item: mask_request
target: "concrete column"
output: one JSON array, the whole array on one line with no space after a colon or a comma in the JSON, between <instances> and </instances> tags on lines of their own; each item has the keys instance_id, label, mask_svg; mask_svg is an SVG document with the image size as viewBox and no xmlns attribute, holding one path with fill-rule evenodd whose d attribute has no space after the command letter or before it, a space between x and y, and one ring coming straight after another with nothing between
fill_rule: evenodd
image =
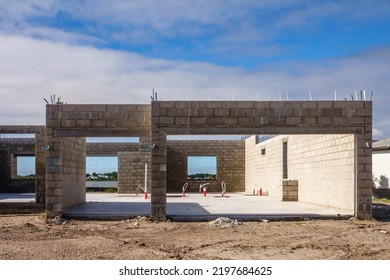
<instances>
[{"instance_id":1,"label":"concrete column","mask_svg":"<svg viewBox=\"0 0 390 280\"><path fill-rule=\"evenodd\" d=\"M152 102L152 131L151 144L155 145L151 152L152 173L151 190L151 215L153 219L160 220L166 220L166 203L167 181L167 136L165 132L159 130L158 124L159 114L159 102Z\"/></svg>"},{"instance_id":2,"label":"concrete column","mask_svg":"<svg viewBox=\"0 0 390 280\"><path fill-rule=\"evenodd\" d=\"M371 138L371 136L363 134L357 134L355 137L357 155L356 156L356 195L356 216L360 219L367 219L372 218L372 150L371 146L372 144L372 140L366 138Z\"/></svg>"},{"instance_id":3,"label":"concrete column","mask_svg":"<svg viewBox=\"0 0 390 280\"><path fill-rule=\"evenodd\" d=\"M6 193L10 178L11 174L11 156L7 150L0 145L0 192L2 193Z\"/></svg>"},{"instance_id":4,"label":"concrete column","mask_svg":"<svg viewBox=\"0 0 390 280\"><path fill-rule=\"evenodd\" d=\"M35 193L36 203L45 203L46 189L46 169L45 150L47 146L46 147L45 138L45 132L41 133L37 133L36 135L35 154L35 184L36 184Z\"/></svg>"},{"instance_id":5,"label":"concrete column","mask_svg":"<svg viewBox=\"0 0 390 280\"><path fill-rule=\"evenodd\" d=\"M11 163L11 172L10 176L11 180L16 180L17 178L17 156L13 155L10 157Z\"/></svg>"}]
</instances>

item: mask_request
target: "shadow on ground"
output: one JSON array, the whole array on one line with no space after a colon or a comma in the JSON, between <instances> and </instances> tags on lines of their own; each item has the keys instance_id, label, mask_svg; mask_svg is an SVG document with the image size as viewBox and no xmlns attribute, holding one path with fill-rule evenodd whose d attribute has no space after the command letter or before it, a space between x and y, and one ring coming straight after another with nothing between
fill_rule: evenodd
<instances>
[{"instance_id":1,"label":"shadow on ground","mask_svg":"<svg viewBox=\"0 0 390 280\"><path fill-rule=\"evenodd\" d=\"M373 203L373 211L372 209L373 214L373 218L379 221L384 222L390 222L390 206L389 204L377 203Z\"/></svg>"},{"instance_id":2,"label":"shadow on ground","mask_svg":"<svg viewBox=\"0 0 390 280\"><path fill-rule=\"evenodd\" d=\"M0 203L0 214L6 215L11 214L40 214L45 212L45 208L43 204L42 205L38 204L29 204L27 205L23 203Z\"/></svg>"}]
</instances>

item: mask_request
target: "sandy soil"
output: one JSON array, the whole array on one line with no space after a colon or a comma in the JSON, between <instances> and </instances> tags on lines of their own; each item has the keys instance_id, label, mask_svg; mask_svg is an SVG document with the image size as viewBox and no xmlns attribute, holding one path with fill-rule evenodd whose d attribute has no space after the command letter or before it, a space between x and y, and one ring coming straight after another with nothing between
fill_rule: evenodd
<instances>
[{"instance_id":1,"label":"sandy soil","mask_svg":"<svg viewBox=\"0 0 390 280\"><path fill-rule=\"evenodd\" d=\"M390 205L375 206L375 215L384 221L373 220L363 221L354 219L346 220L319 220L288 222L246 222L235 227L224 228L212 227L207 223L153 222L144 217L125 221L105 221L53 220L47 223L43 218L42 209L11 209L0 206L0 259L301 259L390 259ZM23 214L34 212L34 214Z\"/></svg>"}]
</instances>

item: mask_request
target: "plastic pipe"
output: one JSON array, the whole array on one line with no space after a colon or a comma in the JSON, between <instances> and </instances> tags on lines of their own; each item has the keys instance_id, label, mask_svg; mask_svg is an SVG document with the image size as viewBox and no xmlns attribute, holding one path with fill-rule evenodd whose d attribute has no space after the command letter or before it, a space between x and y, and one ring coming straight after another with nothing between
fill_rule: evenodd
<instances>
[{"instance_id":1,"label":"plastic pipe","mask_svg":"<svg viewBox=\"0 0 390 280\"><path fill-rule=\"evenodd\" d=\"M186 195L186 190L188 186L188 182L187 182L183 185L182 190L182 196L185 197Z\"/></svg>"}]
</instances>

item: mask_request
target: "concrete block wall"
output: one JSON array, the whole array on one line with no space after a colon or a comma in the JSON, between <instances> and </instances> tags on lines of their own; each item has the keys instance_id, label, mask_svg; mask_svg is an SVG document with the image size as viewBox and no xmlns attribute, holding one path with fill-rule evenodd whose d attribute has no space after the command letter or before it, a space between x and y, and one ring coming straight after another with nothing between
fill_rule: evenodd
<instances>
[{"instance_id":1,"label":"concrete block wall","mask_svg":"<svg viewBox=\"0 0 390 280\"><path fill-rule=\"evenodd\" d=\"M258 144L256 144L255 135L245 140L245 192L252 193L254 189L257 192L261 187L263 192L268 192L268 196L281 197L281 181L283 177L282 166L283 168L282 155L282 141L283 137L279 136ZM262 156L262 150L266 151Z\"/></svg>"},{"instance_id":2,"label":"concrete block wall","mask_svg":"<svg viewBox=\"0 0 390 280\"><path fill-rule=\"evenodd\" d=\"M53 129L47 128L46 144L48 148L46 152L46 214L47 218L52 218L56 216L61 216L63 208L85 202L86 170L85 164L86 148L86 143L85 138L77 137L53 137Z\"/></svg>"},{"instance_id":3,"label":"concrete block wall","mask_svg":"<svg viewBox=\"0 0 390 280\"><path fill-rule=\"evenodd\" d=\"M282 180L282 201L298 201L299 193L298 185L298 181L296 180Z\"/></svg>"},{"instance_id":4,"label":"concrete block wall","mask_svg":"<svg viewBox=\"0 0 390 280\"><path fill-rule=\"evenodd\" d=\"M47 126L55 128L54 135L59 136L71 137L82 136L95 136L99 137L108 136L143 136L150 137L151 114L149 105L134 104L128 105L108 105L88 104L84 105L68 104L62 105L47 105L46 118Z\"/></svg>"},{"instance_id":5,"label":"concrete block wall","mask_svg":"<svg viewBox=\"0 0 390 280\"><path fill-rule=\"evenodd\" d=\"M254 136L246 140L246 191L251 192L253 188L261 186L264 190L268 191L270 196L283 198L282 173L283 160L282 147L283 142L287 142L288 148L288 179L299 181L299 201L304 202L328 206L349 210L353 213L354 209L355 175L354 163L355 161L354 146L354 135L281 135L256 145ZM262 149L265 149L265 155L260 154Z\"/></svg>"},{"instance_id":6,"label":"concrete block wall","mask_svg":"<svg viewBox=\"0 0 390 280\"><path fill-rule=\"evenodd\" d=\"M355 181L355 150L354 135L305 135L300 137L294 136L288 137L289 151L289 155L288 162L290 171L289 176L290 179L298 179L299 183L299 197L300 201L334 207L349 210L353 213L354 207Z\"/></svg>"},{"instance_id":7,"label":"concrete block wall","mask_svg":"<svg viewBox=\"0 0 390 280\"><path fill-rule=\"evenodd\" d=\"M46 182L47 186L46 203L46 211L47 217L54 217L61 214L62 208L85 201L85 162L86 150L85 137L150 137L151 131L151 107L148 105L106 105L88 104L84 105L68 104L62 105L46 105L46 145L50 147L49 151L46 154L47 161ZM64 151L73 146L75 152L70 155L66 155ZM74 169L76 166L80 166L78 170Z\"/></svg>"},{"instance_id":8,"label":"concrete block wall","mask_svg":"<svg viewBox=\"0 0 390 280\"><path fill-rule=\"evenodd\" d=\"M62 161L62 199L62 207L67 207L85 202L87 197L85 196L86 190L86 143L85 138L77 137L79 138L63 138L62 141L63 148Z\"/></svg>"},{"instance_id":9,"label":"concrete block wall","mask_svg":"<svg viewBox=\"0 0 390 280\"><path fill-rule=\"evenodd\" d=\"M139 143L119 143L101 142L95 143L91 142L86 144L86 150L87 156L117 156L118 152L134 152L139 150Z\"/></svg>"},{"instance_id":10,"label":"concrete block wall","mask_svg":"<svg viewBox=\"0 0 390 280\"><path fill-rule=\"evenodd\" d=\"M11 159L12 155L8 151L6 147L2 141L0 141L0 192L2 193L6 193L7 191L7 184L8 186L10 179L11 181Z\"/></svg>"},{"instance_id":11,"label":"concrete block wall","mask_svg":"<svg viewBox=\"0 0 390 280\"><path fill-rule=\"evenodd\" d=\"M242 134L246 135L259 134L353 134L355 139L356 156L355 167L356 172L355 181L356 186L355 205L355 215L360 218L370 218L372 214L372 152L371 148L372 140L372 101L253 101L160 101L152 103L152 142L158 143L156 148L152 150L152 189L160 189L155 198L156 204L152 203L152 216L165 216L165 209L161 213L156 210L165 208L165 194L167 175L162 165L166 165L166 135L197 134Z\"/></svg>"},{"instance_id":12,"label":"concrete block wall","mask_svg":"<svg viewBox=\"0 0 390 280\"><path fill-rule=\"evenodd\" d=\"M0 141L0 192L7 193L17 193L36 192L36 185L34 181L28 180L17 180L17 156L34 156L36 147L36 139L32 138L2 138ZM42 170L36 167L35 173L37 177L38 176L42 175ZM40 159L45 159L41 157Z\"/></svg>"},{"instance_id":13,"label":"concrete block wall","mask_svg":"<svg viewBox=\"0 0 390 280\"><path fill-rule=\"evenodd\" d=\"M151 189L151 156L150 152L118 152L118 193L136 193L138 185L144 187L145 181L145 164L148 164L147 168L147 184L149 194ZM138 192L140 193L143 191L139 188Z\"/></svg>"},{"instance_id":14,"label":"concrete block wall","mask_svg":"<svg viewBox=\"0 0 390 280\"><path fill-rule=\"evenodd\" d=\"M167 192L181 192L184 183L189 182L187 192L198 192L199 188L199 184L210 183L207 187L208 191L215 192L221 192L221 183L223 180L226 184L228 192L237 192L244 191L245 181L244 183L245 172L244 149L244 141L212 141L193 140L189 141L167 141ZM217 175L216 180L187 180L188 167L187 156L216 156L217 160Z\"/></svg>"},{"instance_id":15,"label":"concrete block wall","mask_svg":"<svg viewBox=\"0 0 390 280\"><path fill-rule=\"evenodd\" d=\"M12 155L10 158L11 162L11 173L10 177L12 180L16 180L17 178L17 157L16 155Z\"/></svg>"},{"instance_id":16,"label":"concrete block wall","mask_svg":"<svg viewBox=\"0 0 390 280\"><path fill-rule=\"evenodd\" d=\"M37 203L45 203L46 191L46 158L45 160L46 153L45 149L46 145L45 140L45 129L41 132L36 134L35 155L35 170L36 168L35 181L36 186L35 193L35 198Z\"/></svg>"}]
</instances>

